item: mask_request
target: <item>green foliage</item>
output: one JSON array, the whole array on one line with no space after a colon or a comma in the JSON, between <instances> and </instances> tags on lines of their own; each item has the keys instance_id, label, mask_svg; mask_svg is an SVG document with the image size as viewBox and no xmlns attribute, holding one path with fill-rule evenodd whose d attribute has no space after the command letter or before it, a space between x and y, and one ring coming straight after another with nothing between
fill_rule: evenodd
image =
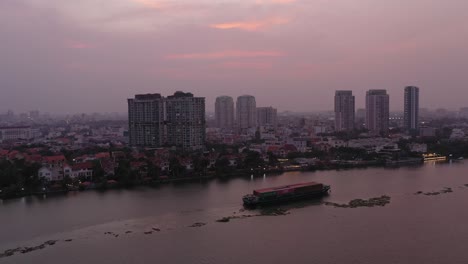
<instances>
[{"instance_id":1,"label":"green foliage","mask_svg":"<svg viewBox=\"0 0 468 264\"><path fill-rule=\"evenodd\" d=\"M38 170L42 167L38 164L28 164L24 162L24 160L9 161L5 160L0 160L0 188L4 188L13 186L17 186L19 188L34 189L40 186L42 183L38 177Z\"/></svg>"},{"instance_id":2,"label":"green foliage","mask_svg":"<svg viewBox=\"0 0 468 264\"><path fill-rule=\"evenodd\" d=\"M244 167L248 168L252 168L260 166L263 166L265 162L264 161L259 153L255 151L247 151L246 156L244 159L243 163Z\"/></svg>"},{"instance_id":3,"label":"green foliage","mask_svg":"<svg viewBox=\"0 0 468 264\"><path fill-rule=\"evenodd\" d=\"M96 160L94 161L93 162L93 181L98 183L102 183L107 181L106 177L105 172L102 167L101 162L97 160Z\"/></svg>"},{"instance_id":4,"label":"green foliage","mask_svg":"<svg viewBox=\"0 0 468 264\"><path fill-rule=\"evenodd\" d=\"M230 169L229 164L230 163L228 159L225 157L221 157L223 158L218 159L215 164L215 168L217 173L221 175L222 175L225 173L229 172Z\"/></svg>"},{"instance_id":5,"label":"green foliage","mask_svg":"<svg viewBox=\"0 0 468 264\"><path fill-rule=\"evenodd\" d=\"M429 144L428 147L428 151L431 152L437 153L442 155L449 156L451 153L454 158L460 157L468 157L468 142L458 141L459 142L450 141L446 141L444 142L437 142L433 144Z\"/></svg>"},{"instance_id":6,"label":"green foliage","mask_svg":"<svg viewBox=\"0 0 468 264\"><path fill-rule=\"evenodd\" d=\"M185 171L185 166L182 166L179 161L176 157L174 157L170 159L169 164L169 171L171 176L175 178L181 177Z\"/></svg>"}]
</instances>

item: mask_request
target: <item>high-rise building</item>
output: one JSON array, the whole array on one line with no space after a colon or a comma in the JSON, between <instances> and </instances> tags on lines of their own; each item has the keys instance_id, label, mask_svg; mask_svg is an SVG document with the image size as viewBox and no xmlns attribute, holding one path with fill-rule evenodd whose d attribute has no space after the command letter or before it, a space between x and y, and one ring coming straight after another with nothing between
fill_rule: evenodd
<instances>
[{"instance_id":1,"label":"high-rise building","mask_svg":"<svg viewBox=\"0 0 468 264\"><path fill-rule=\"evenodd\" d=\"M384 135L388 134L389 124L389 96L385 90L369 90L366 94L366 127L369 131L370 134L377 135Z\"/></svg>"},{"instance_id":2,"label":"high-rise building","mask_svg":"<svg viewBox=\"0 0 468 264\"><path fill-rule=\"evenodd\" d=\"M135 95L135 98L128 99L129 136L129 141L131 146L158 147L163 144L164 134L164 98L159 94L142 94L138 95Z\"/></svg>"},{"instance_id":3,"label":"high-rise building","mask_svg":"<svg viewBox=\"0 0 468 264\"><path fill-rule=\"evenodd\" d=\"M230 129L234 127L234 102L232 97L226 96L221 96L216 98L215 107L215 114L216 124L217 128Z\"/></svg>"},{"instance_id":4,"label":"high-rise building","mask_svg":"<svg viewBox=\"0 0 468 264\"><path fill-rule=\"evenodd\" d=\"M355 121L355 98L350 91L339 90L335 92L335 131L351 131L354 129Z\"/></svg>"},{"instance_id":5,"label":"high-rise building","mask_svg":"<svg viewBox=\"0 0 468 264\"><path fill-rule=\"evenodd\" d=\"M459 117L464 118L468 118L468 107L462 107L461 109L460 107L459 113Z\"/></svg>"},{"instance_id":6,"label":"high-rise building","mask_svg":"<svg viewBox=\"0 0 468 264\"><path fill-rule=\"evenodd\" d=\"M137 95L133 98L128 100L129 126L129 138L131 146L144 147L159 147L165 145L179 147L185 149L198 149L204 147L205 137L205 98L195 97L190 93L177 92L172 96L165 98L158 94L147 94Z\"/></svg>"},{"instance_id":7,"label":"high-rise building","mask_svg":"<svg viewBox=\"0 0 468 264\"><path fill-rule=\"evenodd\" d=\"M414 86L407 86L404 90L404 127L407 132L417 132L419 128L419 88Z\"/></svg>"},{"instance_id":8,"label":"high-rise building","mask_svg":"<svg viewBox=\"0 0 468 264\"><path fill-rule=\"evenodd\" d=\"M201 97L195 97L190 93L178 92L173 95L166 98L166 121L167 125L166 132L167 144L170 146L180 147L184 149L202 149L205 143L206 126L205 115L205 98Z\"/></svg>"},{"instance_id":9,"label":"high-rise building","mask_svg":"<svg viewBox=\"0 0 468 264\"><path fill-rule=\"evenodd\" d=\"M257 109L256 107L257 117L257 124L260 126L269 126L276 127L277 125L277 109L272 107L258 107Z\"/></svg>"},{"instance_id":10,"label":"high-rise building","mask_svg":"<svg viewBox=\"0 0 468 264\"><path fill-rule=\"evenodd\" d=\"M250 128L253 128L257 126L256 120L257 116L256 115L256 104L255 97L248 95L244 95L237 98L236 107L236 119L237 125L240 131L244 131Z\"/></svg>"}]
</instances>

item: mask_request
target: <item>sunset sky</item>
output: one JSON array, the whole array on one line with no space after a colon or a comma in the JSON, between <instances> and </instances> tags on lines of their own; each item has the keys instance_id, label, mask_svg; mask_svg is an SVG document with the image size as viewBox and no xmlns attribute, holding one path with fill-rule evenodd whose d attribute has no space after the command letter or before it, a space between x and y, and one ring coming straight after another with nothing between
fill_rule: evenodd
<instances>
[{"instance_id":1,"label":"sunset sky","mask_svg":"<svg viewBox=\"0 0 468 264\"><path fill-rule=\"evenodd\" d=\"M158 93L169 95L178 90L187 91L206 98L207 111L213 111L215 97L221 95L238 96L244 94L254 95L259 106L273 106L281 110L301 111L332 110L334 90L354 90L358 108L363 108L365 91L369 89L385 89L389 90L392 110L399 110L403 104L403 89L407 84L421 87L421 106L431 108L443 107L456 109L468 104L468 0L202 0L0 0L0 113L7 110L24 111L38 109L45 112L126 112L126 99L137 93Z\"/></svg>"}]
</instances>

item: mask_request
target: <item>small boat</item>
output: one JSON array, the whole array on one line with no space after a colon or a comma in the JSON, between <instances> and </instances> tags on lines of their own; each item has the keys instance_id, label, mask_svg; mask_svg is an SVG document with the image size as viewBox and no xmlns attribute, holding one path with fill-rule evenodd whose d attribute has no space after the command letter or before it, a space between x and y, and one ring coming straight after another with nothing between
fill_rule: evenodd
<instances>
[{"instance_id":1,"label":"small boat","mask_svg":"<svg viewBox=\"0 0 468 264\"><path fill-rule=\"evenodd\" d=\"M252 206L270 204L303 199L315 197L319 197L327 194L330 190L330 186L315 182L307 182L305 183L301 183L295 184L276 187L254 190L252 194L245 195L243 198L243 204L246 206Z\"/></svg>"}]
</instances>

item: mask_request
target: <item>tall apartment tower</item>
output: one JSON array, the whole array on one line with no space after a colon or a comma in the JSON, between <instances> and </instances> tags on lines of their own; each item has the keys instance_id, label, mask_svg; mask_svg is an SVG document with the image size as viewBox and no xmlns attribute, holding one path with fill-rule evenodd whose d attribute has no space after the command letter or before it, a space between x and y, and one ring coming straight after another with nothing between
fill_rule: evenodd
<instances>
[{"instance_id":1,"label":"tall apartment tower","mask_svg":"<svg viewBox=\"0 0 468 264\"><path fill-rule=\"evenodd\" d=\"M244 95L237 98L236 107L236 119L237 125L240 131L243 131L250 128L256 127L257 124L256 119L257 118L256 113L256 104L255 97L248 95Z\"/></svg>"},{"instance_id":2,"label":"tall apartment tower","mask_svg":"<svg viewBox=\"0 0 468 264\"><path fill-rule=\"evenodd\" d=\"M190 93L186 93L178 91L173 95L166 98L165 110L166 112L166 133L167 144L170 146L180 147L184 149L202 149L205 143L206 124L205 117L205 98L201 97L195 97Z\"/></svg>"},{"instance_id":3,"label":"tall apartment tower","mask_svg":"<svg viewBox=\"0 0 468 264\"><path fill-rule=\"evenodd\" d=\"M230 129L234 127L234 102L232 97L226 96L221 96L216 98L215 107L215 112L216 126L219 128L226 129Z\"/></svg>"},{"instance_id":4,"label":"tall apartment tower","mask_svg":"<svg viewBox=\"0 0 468 264\"><path fill-rule=\"evenodd\" d=\"M419 128L419 88L414 86L407 86L404 90L404 127L407 132L417 132Z\"/></svg>"},{"instance_id":5,"label":"tall apartment tower","mask_svg":"<svg viewBox=\"0 0 468 264\"><path fill-rule=\"evenodd\" d=\"M135 95L135 98L128 99L129 136L130 146L159 147L163 145L164 133L164 98L159 94L141 94L139 95Z\"/></svg>"},{"instance_id":6,"label":"tall apartment tower","mask_svg":"<svg viewBox=\"0 0 468 264\"><path fill-rule=\"evenodd\" d=\"M354 129L355 121L355 98L350 91L339 90L335 92L335 131L351 131Z\"/></svg>"},{"instance_id":7,"label":"tall apartment tower","mask_svg":"<svg viewBox=\"0 0 468 264\"><path fill-rule=\"evenodd\" d=\"M257 109L256 107L257 117L257 124L260 126L271 126L276 128L277 126L277 109L272 107L258 107Z\"/></svg>"},{"instance_id":8,"label":"tall apartment tower","mask_svg":"<svg viewBox=\"0 0 468 264\"><path fill-rule=\"evenodd\" d=\"M369 131L370 134L377 135L384 135L388 134L389 124L389 96L385 90L369 90L366 94L366 127Z\"/></svg>"}]
</instances>

